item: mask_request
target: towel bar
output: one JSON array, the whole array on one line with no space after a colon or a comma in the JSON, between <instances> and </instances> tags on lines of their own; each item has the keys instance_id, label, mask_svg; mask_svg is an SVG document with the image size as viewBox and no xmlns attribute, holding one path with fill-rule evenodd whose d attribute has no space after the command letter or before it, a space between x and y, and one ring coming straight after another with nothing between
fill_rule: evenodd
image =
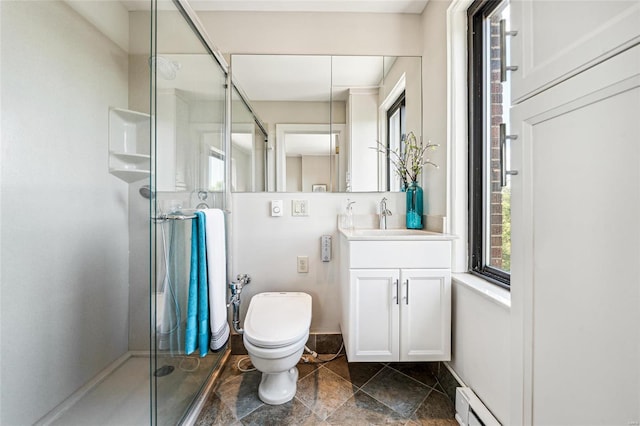
<instances>
[{"instance_id":1,"label":"towel bar","mask_svg":"<svg viewBox=\"0 0 640 426\"><path fill-rule=\"evenodd\" d=\"M196 214L190 215L180 214L176 213L173 213L169 214L165 214L157 217L153 217L152 220L157 223L161 223L170 220L188 220L196 218Z\"/></svg>"},{"instance_id":2,"label":"towel bar","mask_svg":"<svg viewBox=\"0 0 640 426\"><path fill-rule=\"evenodd\" d=\"M170 220L190 220L196 218L196 214L185 214L181 212L173 212L175 213L163 214L156 217L152 217L152 220L157 223L161 223ZM227 209L222 210L226 215L231 214L231 211ZM196 210L201 210L200 208Z\"/></svg>"}]
</instances>

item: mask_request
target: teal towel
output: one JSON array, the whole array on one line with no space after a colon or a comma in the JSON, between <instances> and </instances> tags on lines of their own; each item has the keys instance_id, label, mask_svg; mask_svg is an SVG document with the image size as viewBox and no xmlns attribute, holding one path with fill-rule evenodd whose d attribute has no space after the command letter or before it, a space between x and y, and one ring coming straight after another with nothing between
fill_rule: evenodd
<instances>
[{"instance_id":1,"label":"teal towel","mask_svg":"<svg viewBox=\"0 0 640 426\"><path fill-rule=\"evenodd\" d=\"M192 220L191 246L190 267L190 276L188 294L187 317L185 337L185 351L187 355L193 353L197 347L197 323L198 281L198 218Z\"/></svg>"},{"instance_id":2,"label":"teal towel","mask_svg":"<svg viewBox=\"0 0 640 426\"><path fill-rule=\"evenodd\" d=\"M207 261L205 229L205 217L204 212L196 212L198 224L198 314L198 342L200 350L200 356L203 357L207 355L209 344L209 315L208 298Z\"/></svg>"},{"instance_id":3,"label":"teal towel","mask_svg":"<svg viewBox=\"0 0 640 426\"><path fill-rule=\"evenodd\" d=\"M209 330L208 296L207 273L206 251L205 230L205 220L203 212L196 212L196 217L192 222L191 252L190 267L190 277L188 297L185 351L187 355L192 354L198 346L200 355L203 358L208 352Z\"/></svg>"}]
</instances>

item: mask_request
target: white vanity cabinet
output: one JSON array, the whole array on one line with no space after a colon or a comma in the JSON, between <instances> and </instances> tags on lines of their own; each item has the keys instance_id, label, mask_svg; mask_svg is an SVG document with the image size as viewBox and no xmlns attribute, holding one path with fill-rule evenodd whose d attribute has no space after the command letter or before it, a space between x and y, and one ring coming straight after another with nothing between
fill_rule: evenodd
<instances>
[{"instance_id":1,"label":"white vanity cabinet","mask_svg":"<svg viewBox=\"0 0 640 426\"><path fill-rule=\"evenodd\" d=\"M438 361L450 359L451 327L451 275L450 266L451 240L418 240L414 239L398 240L353 240L343 234L341 238L341 329L349 361Z\"/></svg>"}]
</instances>

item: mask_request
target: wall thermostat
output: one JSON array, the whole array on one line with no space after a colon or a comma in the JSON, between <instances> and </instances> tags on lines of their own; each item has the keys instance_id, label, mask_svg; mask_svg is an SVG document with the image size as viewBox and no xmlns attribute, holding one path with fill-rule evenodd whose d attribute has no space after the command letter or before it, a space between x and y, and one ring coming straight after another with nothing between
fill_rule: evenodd
<instances>
[{"instance_id":1,"label":"wall thermostat","mask_svg":"<svg viewBox=\"0 0 640 426\"><path fill-rule=\"evenodd\" d=\"M273 200L272 199L270 208L271 214L272 217L281 216L283 216L283 201L281 200Z\"/></svg>"}]
</instances>

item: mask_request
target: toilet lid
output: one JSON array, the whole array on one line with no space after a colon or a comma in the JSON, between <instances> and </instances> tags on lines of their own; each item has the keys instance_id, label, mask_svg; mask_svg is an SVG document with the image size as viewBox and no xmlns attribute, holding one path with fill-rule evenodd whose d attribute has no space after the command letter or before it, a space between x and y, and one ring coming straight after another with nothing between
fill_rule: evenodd
<instances>
[{"instance_id":1,"label":"toilet lid","mask_svg":"<svg viewBox=\"0 0 640 426\"><path fill-rule=\"evenodd\" d=\"M300 340L308 333L311 321L312 299L310 295L300 292L268 292L255 295L251 300L244 324L244 337L255 345L263 347L279 347L288 345Z\"/></svg>"}]
</instances>

